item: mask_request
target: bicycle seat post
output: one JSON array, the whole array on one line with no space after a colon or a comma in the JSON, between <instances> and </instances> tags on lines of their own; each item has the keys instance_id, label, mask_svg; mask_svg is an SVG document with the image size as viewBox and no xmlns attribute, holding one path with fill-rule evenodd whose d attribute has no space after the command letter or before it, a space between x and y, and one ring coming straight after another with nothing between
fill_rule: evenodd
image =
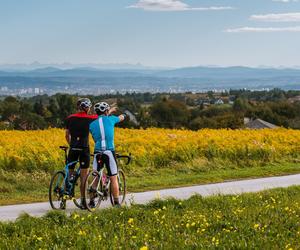
<instances>
[{"instance_id":1,"label":"bicycle seat post","mask_svg":"<svg viewBox=\"0 0 300 250\"><path fill-rule=\"evenodd\" d=\"M67 149L63 150L65 151L65 164L67 164Z\"/></svg>"}]
</instances>

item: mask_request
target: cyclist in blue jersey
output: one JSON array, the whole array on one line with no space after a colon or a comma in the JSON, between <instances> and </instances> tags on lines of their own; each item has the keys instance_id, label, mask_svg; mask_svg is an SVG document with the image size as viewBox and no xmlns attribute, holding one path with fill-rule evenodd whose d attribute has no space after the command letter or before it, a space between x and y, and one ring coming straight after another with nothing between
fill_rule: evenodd
<instances>
[{"instance_id":1,"label":"cyclist in blue jersey","mask_svg":"<svg viewBox=\"0 0 300 250\"><path fill-rule=\"evenodd\" d=\"M106 102L102 102L94 105L94 109L97 115L98 115L98 119L92 122L89 128L93 138L95 142L95 147L94 151L96 156L95 158L94 169L98 169L100 167L97 163L97 155L101 156L101 159L105 165L107 169L108 174L110 177L112 188L115 206L120 206L119 199L119 189L117 177L118 172L116 160L115 156L114 135L114 128L117 123L122 122L126 117L126 113L118 116L111 115L116 112L117 108L111 108Z\"/></svg>"}]
</instances>

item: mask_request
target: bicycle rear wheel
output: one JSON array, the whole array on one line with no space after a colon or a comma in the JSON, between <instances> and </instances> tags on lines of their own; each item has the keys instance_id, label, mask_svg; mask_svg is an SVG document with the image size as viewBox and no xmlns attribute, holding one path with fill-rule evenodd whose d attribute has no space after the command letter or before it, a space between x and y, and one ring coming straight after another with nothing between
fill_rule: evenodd
<instances>
[{"instance_id":1,"label":"bicycle rear wheel","mask_svg":"<svg viewBox=\"0 0 300 250\"><path fill-rule=\"evenodd\" d=\"M65 209L66 207L66 199L64 198L66 185L65 184L65 173L62 171L57 171L52 177L50 182L49 191L49 201L52 208L56 210L61 209Z\"/></svg>"},{"instance_id":2,"label":"bicycle rear wheel","mask_svg":"<svg viewBox=\"0 0 300 250\"><path fill-rule=\"evenodd\" d=\"M119 193L119 200L121 205L125 202L126 194L126 183L125 172L124 174L123 170L119 169L118 174ZM112 185L110 185L110 200L113 207L114 205L114 199L112 189Z\"/></svg>"},{"instance_id":3,"label":"bicycle rear wheel","mask_svg":"<svg viewBox=\"0 0 300 250\"><path fill-rule=\"evenodd\" d=\"M103 192L103 185L101 176L98 171L94 170L90 172L85 181L85 186L84 184L85 190L85 194L86 206L88 210L92 212L99 207L104 195Z\"/></svg>"}]
</instances>

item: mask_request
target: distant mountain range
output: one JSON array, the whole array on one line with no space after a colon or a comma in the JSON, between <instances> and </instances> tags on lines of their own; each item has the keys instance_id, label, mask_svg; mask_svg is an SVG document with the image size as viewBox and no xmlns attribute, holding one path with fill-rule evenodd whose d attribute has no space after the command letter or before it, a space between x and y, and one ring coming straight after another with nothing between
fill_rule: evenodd
<instances>
[{"instance_id":1,"label":"distant mountain range","mask_svg":"<svg viewBox=\"0 0 300 250\"><path fill-rule=\"evenodd\" d=\"M151 69L131 69L127 68L121 69L122 68L110 69L99 69L91 67L80 67L69 69L62 69L54 67L45 67L32 70L23 71L19 70L8 70L10 71L0 70L0 76L11 76L34 77L84 77L88 78L101 77L145 77L180 78L197 78L201 79L205 78L214 79L234 79L238 78L245 79L259 79L279 77L300 77L300 69L292 69L262 68L253 68L236 66L238 67L190 67L167 70Z\"/></svg>"},{"instance_id":2,"label":"distant mountain range","mask_svg":"<svg viewBox=\"0 0 300 250\"><path fill-rule=\"evenodd\" d=\"M133 91L198 91L214 89L237 89L244 88L253 89L272 88L293 89L300 89L300 69L268 68L230 67L193 67L173 69L156 69L139 67L137 68L123 68L101 69L93 67L81 67L65 69L49 66L28 70L0 70L0 87L5 86L18 89L18 88L35 87L57 91L66 87L80 91L85 91L94 93L93 89L108 91L111 89L126 91L126 89Z\"/></svg>"},{"instance_id":3,"label":"distant mountain range","mask_svg":"<svg viewBox=\"0 0 300 250\"><path fill-rule=\"evenodd\" d=\"M25 71L39 69L48 68L48 67L52 68L63 69L84 68L92 68L108 70L118 69L122 69L129 70L127 69L135 70L156 69L171 69L171 67L153 67L145 66L139 63L134 64L124 63L110 63L106 64L102 63L92 63L74 64L70 63L52 64L45 64L37 62L32 62L34 63L26 64L0 64L0 70L7 71Z\"/></svg>"}]
</instances>

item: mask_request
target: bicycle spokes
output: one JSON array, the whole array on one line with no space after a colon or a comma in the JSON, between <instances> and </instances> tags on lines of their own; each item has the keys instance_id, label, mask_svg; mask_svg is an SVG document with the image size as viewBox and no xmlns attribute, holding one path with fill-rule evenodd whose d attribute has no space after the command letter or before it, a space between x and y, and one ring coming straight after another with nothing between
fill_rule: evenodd
<instances>
[{"instance_id":1,"label":"bicycle spokes","mask_svg":"<svg viewBox=\"0 0 300 250\"><path fill-rule=\"evenodd\" d=\"M94 172L90 172L85 182L85 197L87 205L88 210L91 211L98 207L103 199L103 196L102 183L100 175L97 171L92 171Z\"/></svg>"},{"instance_id":2,"label":"bicycle spokes","mask_svg":"<svg viewBox=\"0 0 300 250\"><path fill-rule=\"evenodd\" d=\"M49 200L52 208L55 209L63 209L66 207L61 205L64 199L65 181L65 176L64 172L60 171L56 173L55 173L52 178L50 183L49 194Z\"/></svg>"}]
</instances>

